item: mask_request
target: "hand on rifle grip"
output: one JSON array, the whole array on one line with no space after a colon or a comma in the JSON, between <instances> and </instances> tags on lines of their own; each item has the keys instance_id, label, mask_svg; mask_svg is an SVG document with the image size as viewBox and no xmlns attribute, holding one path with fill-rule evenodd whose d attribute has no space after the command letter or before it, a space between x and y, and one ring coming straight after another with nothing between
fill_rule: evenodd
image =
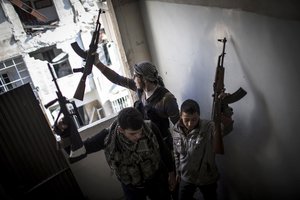
<instances>
[{"instance_id":1,"label":"hand on rifle grip","mask_svg":"<svg viewBox=\"0 0 300 200\"><path fill-rule=\"evenodd\" d=\"M218 96L218 98L222 100L223 99L228 96L230 96L230 93L225 93L225 87L224 90L223 88L221 92Z\"/></svg>"},{"instance_id":2,"label":"hand on rifle grip","mask_svg":"<svg viewBox=\"0 0 300 200\"><path fill-rule=\"evenodd\" d=\"M99 55L96 51L94 54L95 56L94 63L95 67L98 63L102 63L101 62L99 58Z\"/></svg>"},{"instance_id":3,"label":"hand on rifle grip","mask_svg":"<svg viewBox=\"0 0 300 200\"><path fill-rule=\"evenodd\" d=\"M226 135L232 131L233 129L234 119L233 121L231 117L226 117L228 116L221 115L221 122L223 125L223 135Z\"/></svg>"},{"instance_id":4,"label":"hand on rifle grip","mask_svg":"<svg viewBox=\"0 0 300 200\"><path fill-rule=\"evenodd\" d=\"M233 109L229 106L227 105L229 104L222 104L221 107L221 114L228 117L232 117L233 113L234 115Z\"/></svg>"},{"instance_id":5,"label":"hand on rifle grip","mask_svg":"<svg viewBox=\"0 0 300 200\"><path fill-rule=\"evenodd\" d=\"M61 130L62 131L63 131L68 128L68 125L64 122L64 118L62 118L58 121L57 126L57 128Z\"/></svg>"},{"instance_id":6,"label":"hand on rifle grip","mask_svg":"<svg viewBox=\"0 0 300 200\"><path fill-rule=\"evenodd\" d=\"M55 99L53 100L43 106L47 109L56 102L59 100L57 99Z\"/></svg>"},{"instance_id":7,"label":"hand on rifle grip","mask_svg":"<svg viewBox=\"0 0 300 200\"><path fill-rule=\"evenodd\" d=\"M73 71L74 73L81 72L83 73L84 71L84 67L80 67L82 68L73 68Z\"/></svg>"}]
</instances>

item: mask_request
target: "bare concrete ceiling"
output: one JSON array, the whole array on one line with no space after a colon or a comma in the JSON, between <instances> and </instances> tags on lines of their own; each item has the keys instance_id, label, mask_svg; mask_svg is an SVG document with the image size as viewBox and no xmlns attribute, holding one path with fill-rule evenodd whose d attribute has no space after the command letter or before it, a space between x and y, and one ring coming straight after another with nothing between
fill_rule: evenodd
<instances>
[{"instance_id":1,"label":"bare concrete ceiling","mask_svg":"<svg viewBox=\"0 0 300 200\"><path fill-rule=\"evenodd\" d=\"M300 21L300 0L147 0L150 1L157 1L175 3L185 4L198 5L214 7L226 8L231 9L237 9L241 10L255 13L259 14L278 18L283 19Z\"/></svg>"}]
</instances>

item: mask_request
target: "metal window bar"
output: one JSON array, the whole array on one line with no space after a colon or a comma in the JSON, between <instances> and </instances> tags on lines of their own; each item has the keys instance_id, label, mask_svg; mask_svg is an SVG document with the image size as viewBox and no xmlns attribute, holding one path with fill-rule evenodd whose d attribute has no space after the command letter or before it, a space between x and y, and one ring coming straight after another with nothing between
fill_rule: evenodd
<instances>
[{"instance_id":1,"label":"metal window bar","mask_svg":"<svg viewBox=\"0 0 300 200\"><path fill-rule=\"evenodd\" d=\"M121 97L113 101L112 102L113 109L115 113L118 112L124 108L129 107L129 96L127 95L122 97Z\"/></svg>"},{"instance_id":2,"label":"metal window bar","mask_svg":"<svg viewBox=\"0 0 300 200\"><path fill-rule=\"evenodd\" d=\"M13 64L15 68L19 78L21 81L23 86L24 83L21 76L19 71L17 67L15 61L14 63L14 59L12 59Z\"/></svg>"},{"instance_id":3,"label":"metal window bar","mask_svg":"<svg viewBox=\"0 0 300 200\"><path fill-rule=\"evenodd\" d=\"M20 56L15 58L14 58L1 62L4 68L0 69L0 74L1 76L1 71L3 71L7 72L7 70L14 69L18 78L14 80L10 81L6 83L3 79L2 75L1 78L1 83L0 88L2 88L5 90L0 92L6 92L10 90L10 89L6 86L11 84L13 88L16 88L18 85L12 83L16 83L20 81L21 81L21 85L23 85L26 83L31 82L31 77L29 76L31 75L22 77L20 72L24 73L28 72L27 68L24 62ZM26 82L25 79L28 79Z\"/></svg>"}]
</instances>

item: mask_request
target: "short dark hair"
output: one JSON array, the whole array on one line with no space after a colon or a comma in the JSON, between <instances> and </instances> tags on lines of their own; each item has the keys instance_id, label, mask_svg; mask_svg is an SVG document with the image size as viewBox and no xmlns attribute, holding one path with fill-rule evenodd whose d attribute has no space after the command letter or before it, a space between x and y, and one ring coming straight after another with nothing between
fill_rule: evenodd
<instances>
[{"instance_id":1,"label":"short dark hair","mask_svg":"<svg viewBox=\"0 0 300 200\"><path fill-rule=\"evenodd\" d=\"M122 109L119 113L117 118L119 126L123 129L126 129L137 130L141 128L142 128L143 122L144 122L142 114L135 108L131 107L127 107L127 108Z\"/></svg>"},{"instance_id":2,"label":"short dark hair","mask_svg":"<svg viewBox=\"0 0 300 200\"><path fill-rule=\"evenodd\" d=\"M200 115L200 109L199 104L195 101L191 99L188 99L186 100L182 103L180 111L181 113L184 112L190 114L192 114L196 112L197 113Z\"/></svg>"}]
</instances>

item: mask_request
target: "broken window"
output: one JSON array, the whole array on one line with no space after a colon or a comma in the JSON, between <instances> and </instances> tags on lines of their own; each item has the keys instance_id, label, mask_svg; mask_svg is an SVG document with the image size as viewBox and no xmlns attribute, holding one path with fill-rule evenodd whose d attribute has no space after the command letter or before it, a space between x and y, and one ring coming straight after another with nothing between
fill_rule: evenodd
<instances>
[{"instance_id":1,"label":"broken window","mask_svg":"<svg viewBox=\"0 0 300 200\"><path fill-rule=\"evenodd\" d=\"M68 54L66 53L61 52L61 53L54 57L55 54L54 53L53 49L47 51L42 53L43 56L50 64L51 62L53 67L57 78L60 78L68 75L73 73L73 72L68 59Z\"/></svg>"},{"instance_id":2,"label":"broken window","mask_svg":"<svg viewBox=\"0 0 300 200\"><path fill-rule=\"evenodd\" d=\"M32 52L29 54L30 56L36 58L34 59L39 59L45 61L46 61L52 64L55 74L57 78L61 78L68 75L73 73L71 66L68 59L68 54L62 51L62 50L52 46L53 47L48 47L37 50L39 51Z\"/></svg>"},{"instance_id":3,"label":"broken window","mask_svg":"<svg viewBox=\"0 0 300 200\"><path fill-rule=\"evenodd\" d=\"M11 2L15 9L21 21L26 32L29 34L33 33L37 31L41 31L57 27L58 20L58 16L55 7L53 3L53 0L28 0L24 1L20 0L11 0Z\"/></svg>"},{"instance_id":4,"label":"broken window","mask_svg":"<svg viewBox=\"0 0 300 200\"><path fill-rule=\"evenodd\" d=\"M15 58L6 60L2 62L0 62L0 93L3 93L27 83L31 83L32 81L26 66L21 56Z\"/></svg>"}]
</instances>

